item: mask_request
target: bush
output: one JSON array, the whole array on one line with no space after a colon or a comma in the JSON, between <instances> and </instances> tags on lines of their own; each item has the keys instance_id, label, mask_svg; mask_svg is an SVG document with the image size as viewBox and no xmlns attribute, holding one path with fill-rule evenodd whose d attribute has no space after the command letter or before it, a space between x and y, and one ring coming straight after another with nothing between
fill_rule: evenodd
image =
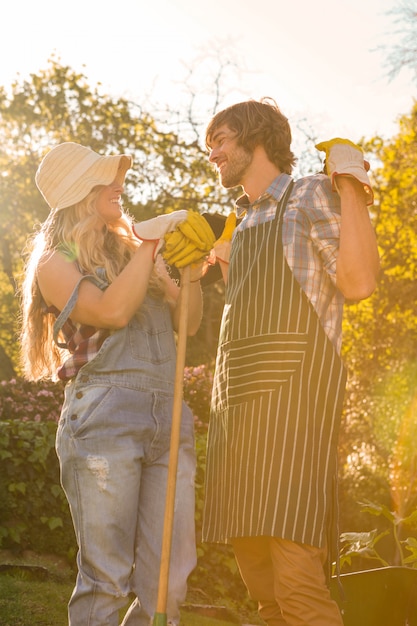
<instances>
[{"instance_id":1,"label":"bush","mask_svg":"<svg viewBox=\"0 0 417 626\"><path fill-rule=\"evenodd\" d=\"M19 378L0 382L0 547L18 552L28 549L51 552L73 558L75 551L74 543L75 539L66 498L60 486L58 462L55 451L55 433L63 398L63 384L47 383L32 383Z\"/></svg>"},{"instance_id":2,"label":"bush","mask_svg":"<svg viewBox=\"0 0 417 626\"><path fill-rule=\"evenodd\" d=\"M59 383L31 383L21 379L0 382L0 547L17 553L27 550L50 553L66 557L73 566L77 548L68 505L59 481L59 465L55 450L56 427L63 399L63 385ZM253 611L253 604L248 599L230 547L205 544L201 543L201 533L206 455L206 442L212 381L212 374L209 367L203 365L198 367L186 367L184 371L184 398L195 415L197 463L196 484L196 521L198 564L190 579L190 591L196 600L219 605L219 598L233 599L241 614L246 604L248 611Z\"/></svg>"},{"instance_id":3,"label":"bush","mask_svg":"<svg viewBox=\"0 0 417 626\"><path fill-rule=\"evenodd\" d=\"M72 558L75 553L75 539L67 502L59 482L59 469L54 447L55 442L56 424L50 420L43 422L8 420L0 422L0 499L1 505L0 546L18 552L29 549L41 552L51 552Z\"/></svg>"},{"instance_id":4,"label":"bush","mask_svg":"<svg viewBox=\"0 0 417 626\"><path fill-rule=\"evenodd\" d=\"M205 365L201 365L196 367L185 367L184 372L184 399L193 412L195 419L196 429L200 429L204 432L208 425L210 412L210 405L213 377L211 369Z\"/></svg>"},{"instance_id":5,"label":"bush","mask_svg":"<svg viewBox=\"0 0 417 626\"><path fill-rule=\"evenodd\" d=\"M58 422L60 412L63 400L63 393L64 387L62 383L55 383L49 382L37 383L29 382L23 379L12 379L9 381L0 381L0 421L17 420L21 422Z\"/></svg>"}]
</instances>

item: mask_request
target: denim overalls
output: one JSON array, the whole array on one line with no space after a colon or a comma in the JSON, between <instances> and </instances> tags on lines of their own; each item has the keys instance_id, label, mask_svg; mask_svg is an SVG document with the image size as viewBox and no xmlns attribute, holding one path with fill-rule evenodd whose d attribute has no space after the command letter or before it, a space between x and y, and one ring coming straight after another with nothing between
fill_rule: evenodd
<instances>
[{"instance_id":1,"label":"denim overalls","mask_svg":"<svg viewBox=\"0 0 417 626\"><path fill-rule=\"evenodd\" d=\"M112 332L93 359L81 368L77 376L66 385L64 403L57 431L56 448L60 463L62 484L69 502L79 550L77 556L78 574L75 588L69 603L69 626L116 626L119 622L119 609L127 604L127 595L132 592L136 597L123 620L123 626L148 626L156 609L170 439L176 354L175 343L168 304L147 296L137 313L125 328ZM193 417L189 408L184 403L183 408L176 491L175 514L167 605L168 624L179 624L179 606L185 599L187 578L196 564L194 513L194 486L195 464ZM57 321L60 326L70 314L78 295L79 283Z\"/></svg>"}]
</instances>

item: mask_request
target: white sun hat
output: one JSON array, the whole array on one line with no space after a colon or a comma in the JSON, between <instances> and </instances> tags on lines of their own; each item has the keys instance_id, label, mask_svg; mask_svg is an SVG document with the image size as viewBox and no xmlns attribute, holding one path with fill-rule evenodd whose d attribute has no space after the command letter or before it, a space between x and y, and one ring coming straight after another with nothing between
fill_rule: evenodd
<instances>
[{"instance_id":1,"label":"white sun hat","mask_svg":"<svg viewBox=\"0 0 417 626\"><path fill-rule=\"evenodd\" d=\"M64 142L51 149L42 160L35 175L36 185L51 209L60 210L73 205L85 198L96 185L108 185L115 181L123 185L126 173L132 164L132 157L127 154L102 156L89 148L73 142Z\"/></svg>"}]
</instances>

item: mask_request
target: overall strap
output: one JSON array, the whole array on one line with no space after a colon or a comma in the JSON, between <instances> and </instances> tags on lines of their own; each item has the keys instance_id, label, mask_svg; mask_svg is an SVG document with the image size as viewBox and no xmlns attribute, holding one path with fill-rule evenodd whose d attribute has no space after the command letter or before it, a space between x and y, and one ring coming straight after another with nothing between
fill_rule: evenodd
<instances>
[{"instance_id":1,"label":"overall strap","mask_svg":"<svg viewBox=\"0 0 417 626\"><path fill-rule=\"evenodd\" d=\"M58 342L58 336L63 326L70 316L74 308L78 298L78 294L80 285L82 281L86 279L100 287L99 281L97 279L94 275L85 275L80 277L73 290L66 304L61 312L58 316L54 324L53 329L53 337L54 341L58 347L63 348L67 348L66 343Z\"/></svg>"}]
</instances>

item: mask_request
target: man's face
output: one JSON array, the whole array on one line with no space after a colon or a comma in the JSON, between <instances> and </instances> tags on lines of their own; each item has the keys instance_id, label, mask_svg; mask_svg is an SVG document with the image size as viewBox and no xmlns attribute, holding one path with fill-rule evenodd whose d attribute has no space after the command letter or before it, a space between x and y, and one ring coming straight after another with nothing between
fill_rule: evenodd
<instances>
[{"instance_id":1,"label":"man's face","mask_svg":"<svg viewBox=\"0 0 417 626\"><path fill-rule=\"evenodd\" d=\"M240 185L244 185L245 176L247 175L254 156L241 146L237 145L236 133L230 129L227 125L223 125L215 130L210 140L210 148L209 161L216 166L221 184L226 188L231 188Z\"/></svg>"}]
</instances>

